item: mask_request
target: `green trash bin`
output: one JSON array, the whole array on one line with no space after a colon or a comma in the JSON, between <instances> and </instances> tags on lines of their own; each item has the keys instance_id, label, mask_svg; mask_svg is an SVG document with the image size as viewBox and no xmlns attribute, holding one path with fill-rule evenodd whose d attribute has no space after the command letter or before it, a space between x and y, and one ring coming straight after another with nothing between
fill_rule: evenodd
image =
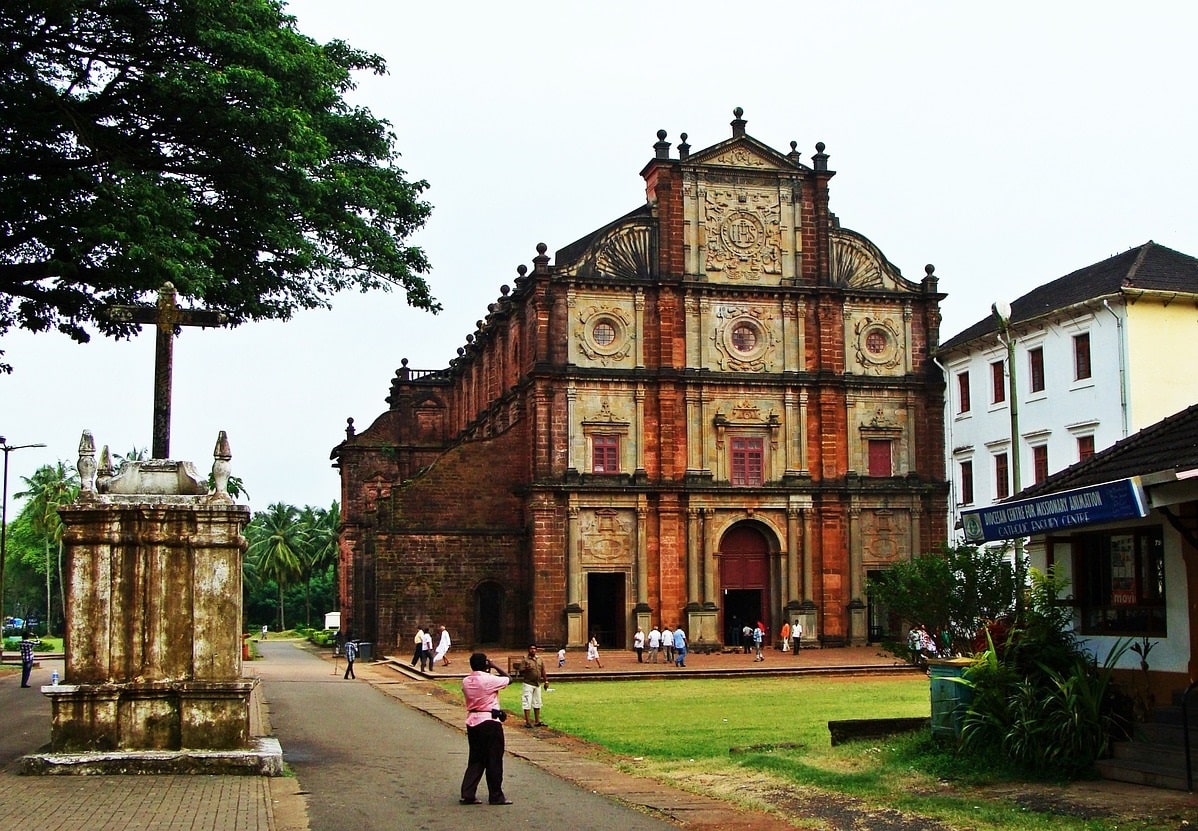
<instances>
[{"instance_id":1,"label":"green trash bin","mask_svg":"<svg viewBox=\"0 0 1198 831\"><path fill-rule=\"evenodd\" d=\"M967 658L929 660L931 707L931 723L933 736L956 739L960 737L965 713L972 700L973 689L952 679L960 679L973 661Z\"/></svg>"}]
</instances>

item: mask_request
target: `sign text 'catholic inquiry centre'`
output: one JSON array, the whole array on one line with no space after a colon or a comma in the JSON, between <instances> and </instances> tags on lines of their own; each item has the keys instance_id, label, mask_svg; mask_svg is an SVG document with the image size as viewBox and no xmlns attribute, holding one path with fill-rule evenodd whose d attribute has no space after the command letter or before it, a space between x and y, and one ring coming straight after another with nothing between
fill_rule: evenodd
<instances>
[{"instance_id":1,"label":"sign text 'catholic inquiry centre'","mask_svg":"<svg viewBox=\"0 0 1198 831\"><path fill-rule=\"evenodd\" d=\"M966 540L970 542L986 542L1041 534L1069 528L1147 516L1147 499L1137 476L1115 481L997 505L981 509L963 512L962 519Z\"/></svg>"}]
</instances>

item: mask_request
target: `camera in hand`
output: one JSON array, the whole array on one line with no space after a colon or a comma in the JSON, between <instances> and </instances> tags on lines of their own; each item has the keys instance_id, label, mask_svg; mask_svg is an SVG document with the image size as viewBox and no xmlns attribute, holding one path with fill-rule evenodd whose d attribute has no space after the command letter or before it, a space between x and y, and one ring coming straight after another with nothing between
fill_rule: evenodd
<instances>
[{"instance_id":1,"label":"camera in hand","mask_svg":"<svg viewBox=\"0 0 1198 831\"><path fill-rule=\"evenodd\" d=\"M502 709L492 709L491 714L492 718L498 720L502 722L506 721L507 715L506 711Z\"/></svg>"}]
</instances>

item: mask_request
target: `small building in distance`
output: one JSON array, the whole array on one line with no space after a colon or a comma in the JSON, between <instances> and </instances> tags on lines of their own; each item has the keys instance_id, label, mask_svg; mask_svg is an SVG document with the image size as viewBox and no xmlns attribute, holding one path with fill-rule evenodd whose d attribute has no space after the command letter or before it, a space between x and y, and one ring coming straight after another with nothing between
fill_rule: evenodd
<instances>
[{"instance_id":1,"label":"small building in distance","mask_svg":"<svg viewBox=\"0 0 1198 831\"><path fill-rule=\"evenodd\" d=\"M1152 241L1039 286L1011 303L1007 330L1014 343L1018 435L1013 449L1007 340L993 313L943 342L936 353L946 372L949 410L946 427L947 468L952 487L950 527L960 528L961 512L990 505L1032 485L1198 400L1198 376L1190 365L1189 346L1198 341L1198 260ZM1016 488L1015 465L1021 474Z\"/></svg>"},{"instance_id":2,"label":"small building in distance","mask_svg":"<svg viewBox=\"0 0 1198 831\"><path fill-rule=\"evenodd\" d=\"M682 626L693 649L738 642L742 625L763 622L775 636L784 622L803 623L807 645L859 644L882 638L896 622L869 604L865 584L870 575L946 540L947 494L943 456L943 379L929 353L938 341L940 295L931 265L918 283L906 280L867 237L842 227L829 208L829 159L822 142L805 162L795 146L781 153L748 134L739 108L728 139L694 152L683 133L675 156L663 130L645 167L643 204L549 256L545 245L493 303L447 367L425 371L402 364L391 383L387 410L359 433L352 422L332 455L342 481L341 587L343 628L386 649L408 644L417 625L446 624L458 644L585 644L593 634L607 647L627 648L637 627Z\"/></svg>"}]
</instances>

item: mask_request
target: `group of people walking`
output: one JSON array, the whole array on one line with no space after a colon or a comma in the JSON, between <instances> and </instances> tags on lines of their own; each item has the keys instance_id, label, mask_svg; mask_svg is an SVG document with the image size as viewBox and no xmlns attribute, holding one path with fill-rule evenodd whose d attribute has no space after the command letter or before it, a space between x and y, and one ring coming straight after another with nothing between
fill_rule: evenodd
<instances>
[{"instance_id":1,"label":"group of people walking","mask_svg":"<svg viewBox=\"0 0 1198 831\"><path fill-rule=\"evenodd\" d=\"M659 663L659 658L664 655L665 664L672 663L679 667L684 667L687 650L687 636L682 626L665 626L660 629L654 625L646 637L642 629L638 626L634 641L634 649L637 654L637 661L643 663ZM646 643L648 654L646 659L643 653Z\"/></svg>"},{"instance_id":2,"label":"group of people walking","mask_svg":"<svg viewBox=\"0 0 1198 831\"><path fill-rule=\"evenodd\" d=\"M415 668L419 662L421 672L431 672L439 661L442 666L450 666L450 662L447 656L451 646L451 638L445 626L438 627L439 635L435 648L433 641L433 627L431 623L427 628L419 627L414 637L414 649L411 664Z\"/></svg>"}]
</instances>

